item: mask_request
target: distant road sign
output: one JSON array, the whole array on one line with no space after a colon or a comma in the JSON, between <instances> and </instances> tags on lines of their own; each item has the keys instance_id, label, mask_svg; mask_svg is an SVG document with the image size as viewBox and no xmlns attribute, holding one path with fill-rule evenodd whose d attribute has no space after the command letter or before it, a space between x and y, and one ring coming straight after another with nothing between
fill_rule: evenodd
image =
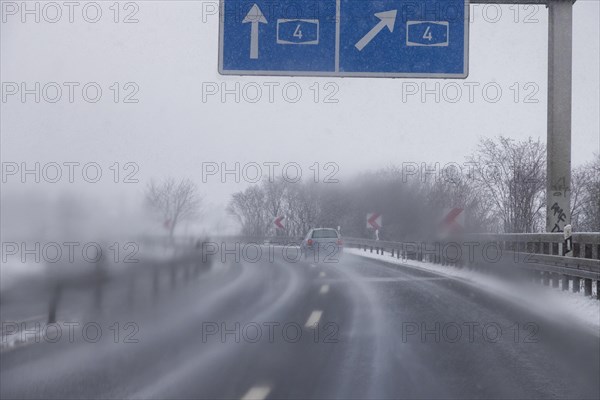
<instances>
[{"instance_id":1,"label":"distant road sign","mask_svg":"<svg viewBox=\"0 0 600 400\"><path fill-rule=\"evenodd\" d=\"M441 227L444 232L451 233L456 233L464 230L465 224L465 216L464 209L460 208L446 208L444 211L444 216L441 223Z\"/></svg>"},{"instance_id":2,"label":"distant road sign","mask_svg":"<svg viewBox=\"0 0 600 400\"><path fill-rule=\"evenodd\" d=\"M367 216L367 225L366 223L367 228L378 230L382 227L382 215L378 213L368 213Z\"/></svg>"},{"instance_id":3,"label":"distant road sign","mask_svg":"<svg viewBox=\"0 0 600 400\"><path fill-rule=\"evenodd\" d=\"M285 227L282 223L282 222L285 218L284 216L280 216L274 219L276 220L273 221L277 228L282 229L286 228Z\"/></svg>"},{"instance_id":4,"label":"distant road sign","mask_svg":"<svg viewBox=\"0 0 600 400\"><path fill-rule=\"evenodd\" d=\"M314 0L308 1L286 0L222 0L220 24L219 72L223 74L244 75L293 75L386 77L465 78L468 73L468 24L469 0L386 0L374 1L352 0Z\"/></svg>"}]
</instances>

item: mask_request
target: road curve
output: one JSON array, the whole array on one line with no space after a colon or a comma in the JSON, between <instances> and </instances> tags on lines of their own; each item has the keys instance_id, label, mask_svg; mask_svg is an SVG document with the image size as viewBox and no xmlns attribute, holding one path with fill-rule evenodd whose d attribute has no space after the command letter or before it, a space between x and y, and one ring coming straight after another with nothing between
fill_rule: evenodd
<instances>
[{"instance_id":1,"label":"road curve","mask_svg":"<svg viewBox=\"0 0 600 400\"><path fill-rule=\"evenodd\" d=\"M63 327L63 336L53 344L48 336L2 352L0 392L2 398L211 398L357 398L408 398L412 399L487 398L517 399L528 398L600 398L600 345L598 337L581 330L548 321L490 294L450 278L347 254L337 263L293 262L282 257L277 247L273 257L265 256L259 261L217 260L205 274L161 282L157 299L150 280L137 281L132 295L118 281L108 287L102 312L89 317L89 293L79 292L65 295L65 312L59 312L57 324ZM86 325L103 329L101 337L94 342L81 328ZM80 324L73 328L71 341L66 328L68 322Z\"/></svg>"}]
</instances>

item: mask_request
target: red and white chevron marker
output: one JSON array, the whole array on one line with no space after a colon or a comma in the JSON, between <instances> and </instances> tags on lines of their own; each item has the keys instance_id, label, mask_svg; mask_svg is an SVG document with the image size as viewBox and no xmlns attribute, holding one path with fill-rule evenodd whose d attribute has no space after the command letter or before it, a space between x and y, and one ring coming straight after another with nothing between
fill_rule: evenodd
<instances>
[{"instance_id":1,"label":"red and white chevron marker","mask_svg":"<svg viewBox=\"0 0 600 400\"><path fill-rule=\"evenodd\" d=\"M381 229L382 225L382 215L378 213L368 213L366 219L367 220L366 225L367 228L374 229L376 230Z\"/></svg>"},{"instance_id":2,"label":"red and white chevron marker","mask_svg":"<svg viewBox=\"0 0 600 400\"><path fill-rule=\"evenodd\" d=\"M444 216L440 224L442 229L447 232L455 233L464 230L465 224L465 216L464 209L460 208L448 208L444 210Z\"/></svg>"},{"instance_id":3,"label":"red and white chevron marker","mask_svg":"<svg viewBox=\"0 0 600 400\"><path fill-rule=\"evenodd\" d=\"M274 222L273 222L277 228L282 229L286 228L285 227L282 223L282 222L285 218L285 216L280 216L276 218L275 218Z\"/></svg>"}]
</instances>

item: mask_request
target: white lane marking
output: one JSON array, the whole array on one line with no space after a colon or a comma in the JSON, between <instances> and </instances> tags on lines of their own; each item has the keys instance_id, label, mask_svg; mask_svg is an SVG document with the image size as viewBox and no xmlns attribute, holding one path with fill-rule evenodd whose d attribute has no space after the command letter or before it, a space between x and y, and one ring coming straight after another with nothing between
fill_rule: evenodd
<instances>
[{"instance_id":1,"label":"white lane marking","mask_svg":"<svg viewBox=\"0 0 600 400\"><path fill-rule=\"evenodd\" d=\"M316 264L312 264L311 262L310 266L313 268L317 267L316 266Z\"/></svg>"},{"instance_id":2,"label":"white lane marking","mask_svg":"<svg viewBox=\"0 0 600 400\"><path fill-rule=\"evenodd\" d=\"M372 278L357 278L357 281L366 282L371 282L375 283L380 282L406 282L429 281L443 280L447 280L450 278L442 277L434 277L412 278L405 278L401 277L397 278L392 277L384 278L380 278L374 277ZM325 281L331 283L342 282L348 282L348 279L338 278L330 278Z\"/></svg>"},{"instance_id":3,"label":"white lane marking","mask_svg":"<svg viewBox=\"0 0 600 400\"><path fill-rule=\"evenodd\" d=\"M314 328L319 322L322 315L323 311L319 310L313 310L305 324L306 329L307 328Z\"/></svg>"},{"instance_id":4,"label":"white lane marking","mask_svg":"<svg viewBox=\"0 0 600 400\"><path fill-rule=\"evenodd\" d=\"M326 275L326 273L322 271L319 273L319 277L324 278Z\"/></svg>"},{"instance_id":5,"label":"white lane marking","mask_svg":"<svg viewBox=\"0 0 600 400\"><path fill-rule=\"evenodd\" d=\"M330 288L328 284L327 284L320 286L320 290L319 292L320 294L324 294L328 293Z\"/></svg>"},{"instance_id":6,"label":"white lane marking","mask_svg":"<svg viewBox=\"0 0 600 400\"><path fill-rule=\"evenodd\" d=\"M263 400L267 397L271 390L271 386L262 385L264 386L255 386L248 390L244 396L243 395L242 400Z\"/></svg>"}]
</instances>

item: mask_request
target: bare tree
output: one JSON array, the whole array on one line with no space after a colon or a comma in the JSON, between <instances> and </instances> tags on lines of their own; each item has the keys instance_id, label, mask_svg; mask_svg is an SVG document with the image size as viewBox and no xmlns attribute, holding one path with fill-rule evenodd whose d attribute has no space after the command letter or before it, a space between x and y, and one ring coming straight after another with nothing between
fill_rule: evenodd
<instances>
[{"instance_id":1,"label":"bare tree","mask_svg":"<svg viewBox=\"0 0 600 400\"><path fill-rule=\"evenodd\" d=\"M596 232L600 231L600 154L595 156L594 160L574 169L572 174L571 187L571 209L572 215L571 219L574 230L582 232Z\"/></svg>"},{"instance_id":2,"label":"bare tree","mask_svg":"<svg viewBox=\"0 0 600 400\"><path fill-rule=\"evenodd\" d=\"M267 227L274 225L268 219L273 219L283 215L285 212L285 206L284 201L287 188L287 184L283 178L280 178L272 181L266 180L262 181L262 187L265 197L265 205L267 212L266 216L267 220ZM286 232L280 232L276 229L275 234L288 234L286 227Z\"/></svg>"},{"instance_id":3,"label":"bare tree","mask_svg":"<svg viewBox=\"0 0 600 400\"><path fill-rule=\"evenodd\" d=\"M260 186L256 185L247 188L246 191L234 193L228 207L228 211L233 215L237 217L242 226L242 230L245 235L260 237L266 235L267 227L268 212L266 209L265 193Z\"/></svg>"},{"instance_id":4,"label":"bare tree","mask_svg":"<svg viewBox=\"0 0 600 400\"><path fill-rule=\"evenodd\" d=\"M173 178L168 178L158 183L152 180L147 188L146 197L148 205L160 215L165 226L169 231L169 235L171 239L178 224L183 221L189 221L198 217L201 211L202 198L198 191L197 185L189 179L184 179L177 181Z\"/></svg>"},{"instance_id":5,"label":"bare tree","mask_svg":"<svg viewBox=\"0 0 600 400\"><path fill-rule=\"evenodd\" d=\"M539 140L528 139L519 143L509 138L500 136L496 139L481 139L477 151L466 159L473 164L473 183L478 195L491 203L493 210L502 222L504 232L516 233L531 232L543 229L543 210L545 203L544 191L545 182L546 146Z\"/></svg>"},{"instance_id":6,"label":"bare tree","mask_svg":"<svg viewBox=\"0 0 600 400\"><path fill-rule=\"evenodd\" d=\"M431 182L426 193L427 201L430 210L438 210L438 212L447 208L456 207L460 207L464 209L467 217L465 223L465 229L470 232L483 232L490 231L495 232L499 230L497 225L497 219L490 210L492 205L490 200L485 196L479 196L476 191L471 185L470 176L465 176L458 179L439 179Z\"/></svg>"},{"instance_id":7,"label":"bare tree","mask_svg":"<svg viewBox=\"0 0 600 400\"><path fill-rule=\"evenodd\" d=\"M319 211L319 193L317 184L309 182L303 184L297 183L289 184L285 194L285 207L287 211L288 219L288 230L291 235L296 236L303 236L311 228L317 227L320 221L318 221Z\"/></svg>"}]
</instances>

